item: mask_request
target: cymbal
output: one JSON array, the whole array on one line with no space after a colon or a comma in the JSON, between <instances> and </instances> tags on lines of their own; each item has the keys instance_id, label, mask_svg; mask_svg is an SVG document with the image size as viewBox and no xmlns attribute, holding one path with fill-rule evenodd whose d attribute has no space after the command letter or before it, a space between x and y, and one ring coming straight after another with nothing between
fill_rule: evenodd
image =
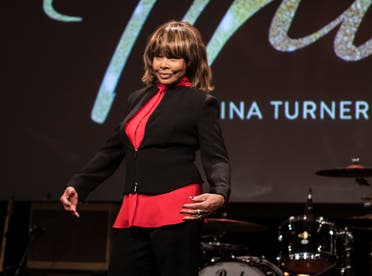
<instances>
[{"instance_id":1,"label":"cymbal","mask_svg":"<svg viewBox=\"0 0 372 276\"><path fill-rule=\"evenodd\" d=\"M358 216L354 216L350 218L352 219L363 220L372 220L372 213L368 213L363 215Z\"/></svg>"},{"instance_id":2,"label":"cymbal","mask_svg":"<svg viewBox=\"0 0 372 276\"><path fill-rule=\"evenodd\" d=\"M217 242L201 242L201 247L203 250L212 251L222 251L220 250L227 251L235 251L248 250L248 247L244 245L238 244L225 243Z\"/></svg>"},{"instance_id":3,"label":"cymbal","mask_svg":"<svg viewBox=\"0 0 372 276\"><path fill-rule=\"evenodd\" d=\"M265 230L266 228L265 226L254 223L244 221L228 219L224 218L208 218L206 223L203 224L203 228L205 231L218 232L256 232Z\"/></svg>"},{"instance_id":4,"label":"cymbal","mask_svg":"<svg viewBox=\"0 0 372 276\"><path fill-rule=\"evenodd\" d=\"M344 168L321 170L316 172L316 174L321 176L336 177L350 177L357 178L372 177L372 168L356 167L351 166Z\"/></svg>"},{"instance_id":5,"label":"cymbal","mask_svg":"<svg viewBox=\"0 0 372 276\"><path fill-rule=\"evenodd\" d=\"M372 201L372 194L368 194L368 195L363 196L360 198L364 201Z\"/></svg>"}]
</instances>

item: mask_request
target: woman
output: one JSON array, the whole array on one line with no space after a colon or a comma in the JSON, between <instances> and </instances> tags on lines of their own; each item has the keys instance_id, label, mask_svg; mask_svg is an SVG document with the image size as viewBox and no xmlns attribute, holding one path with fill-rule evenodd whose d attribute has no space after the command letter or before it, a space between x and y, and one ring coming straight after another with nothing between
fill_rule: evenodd
<instances>
[{"instance_id":1,"label":"woman","mask_svg":"<svg viewBox=\"0 0 372 276\"><path fill-rule=\"evenodd\" d=\"M115 171L124 159L126 172L123 203L113 227L116 228L110 263L109 275L179 275L197 275L200 243L200 229L203 217L212 213L226 204L230 191L230 169L228 157L218 122L219 105L217 99L207 93L213 89L211 71L207 61L206 49L198 30L187 22L179 21L170 21L160 26L151 36L144 52L145 71L142 79L146 87L131 94L128 100L129 105L123 121L112 136L83 169L72 177L60 199L65 209L78 217L77 206L78 200L82 200L96 187ZM202 180L198 171L194 164L195 154L200 149L201 159L210 188L208 193L202 193Z\"/></svg>"}]
</instances>

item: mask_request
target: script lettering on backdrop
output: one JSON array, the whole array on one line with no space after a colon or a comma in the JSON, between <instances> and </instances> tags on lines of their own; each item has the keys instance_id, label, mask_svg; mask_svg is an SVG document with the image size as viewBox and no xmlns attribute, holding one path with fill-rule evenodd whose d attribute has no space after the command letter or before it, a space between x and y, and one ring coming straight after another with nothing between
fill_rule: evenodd
<instances>
[{"instance_id":1,"label":"script lettering on backdrop","mask_svg":"<svg viewBox=\"0 0 372 276\"><path fill-rule=\"evenodd\" d=\"M288 32L302 0L283 0L273 18L269 32L269 41L274 48L279 51L292 52L312 44L335 28L339 26L334 42L334 49L337 56L346 61L357 61L368 57L372 52L372 38L359 46L354 46L354 38L363 19L371 4L370 0L355 0L348 9L324 27L312 34L302 38L293 39L288 36ZM116 95L115 90L133 46L147 18L157 0L140 0L124 30L101 83L91 114L92 120L98 123L104 123L110 110ZM207 46L209 64L212 64L224 46L238 29L257 12L275 0L235 0L230 6L219 24ZM61 14L53 8L53 0L43 0L43 11L52 19L65 22L81 22L83 18ZM193 24L211 0L194 0L183 19ZM303 103L306 107L301 116L307 118L315 118L315 112L311 104ZM360 109L356 110L357 117L367 119L368 115L364 103L355 103ZM243 117L250 114L262 119L262 115L255 103ZM275 119L279 119L279 109L287 104L274 101L270 104L274 107ZM332 117L334 112L327 105L320 113L320 117L328 113ZM351 116L341 108L340 114L346 118ZM297 114L289 114L291 118L297 118Z\"/></svg>"}]
</instances>

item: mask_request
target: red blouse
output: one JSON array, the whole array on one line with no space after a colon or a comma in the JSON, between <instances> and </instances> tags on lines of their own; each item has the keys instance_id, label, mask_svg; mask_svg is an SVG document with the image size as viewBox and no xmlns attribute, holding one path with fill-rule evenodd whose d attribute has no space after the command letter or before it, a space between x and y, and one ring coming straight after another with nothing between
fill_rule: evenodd
<instances>
[{"instance_id":1,"label":"red blouse","mask_svg":"<svg viewBox=\"0 0 372 276\"><path fill-rule=\"evenodd\" d=\"M113 226L115 228L128 228L132 226L145 227L160 227L160 226L176 224L184 222L183 218L186 214L180 214L183 205L187 203L193 203L188 197L198 195L202 193L202 189L200 184L190 184L164 194L156 195L148 195L133 193L124 195L123 202L120 210ZM161 101L164 96L167 86L162 84L158 84L158 91L127 123L125 127L125 132L136 150L139 147L144 137L146 124L149 118ZM185 76L176 86L191 86L190 81Z\"/></svg>"}]
</instances>

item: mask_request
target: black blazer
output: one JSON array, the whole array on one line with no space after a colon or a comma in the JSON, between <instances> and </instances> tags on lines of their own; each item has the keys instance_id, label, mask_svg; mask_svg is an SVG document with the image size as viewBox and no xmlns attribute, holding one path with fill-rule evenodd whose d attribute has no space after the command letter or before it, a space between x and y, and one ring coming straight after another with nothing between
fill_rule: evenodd
<instances>
[{"instance_id":1,"label":"black blazer","mask_svg":"<svg viewBox=\"0 0 372 276\"><path fill-rule=\"evenodd\" d=\"M135 150L124 130L125 123L158 91L157 87L147 88L133 92L129 98L129 106L124 119L104 145L84 167L69 180L68 185L73 187L77 190L80 200L84 200L88 194L114 172L124 158L126 179L124 185L124 193L159 194L167 192L192 183L203 183L201 177L194 163L196 151L200 150L203 167L210 187L209 192L221 194L227 199L230 193L230 167L227 153L218 120L219 114L219 104L216 98L197 89L183 86L174 86L167 89L163 99L151 115L147 123L144 138L139 148Z\"/></svg>"}]
</instances>

